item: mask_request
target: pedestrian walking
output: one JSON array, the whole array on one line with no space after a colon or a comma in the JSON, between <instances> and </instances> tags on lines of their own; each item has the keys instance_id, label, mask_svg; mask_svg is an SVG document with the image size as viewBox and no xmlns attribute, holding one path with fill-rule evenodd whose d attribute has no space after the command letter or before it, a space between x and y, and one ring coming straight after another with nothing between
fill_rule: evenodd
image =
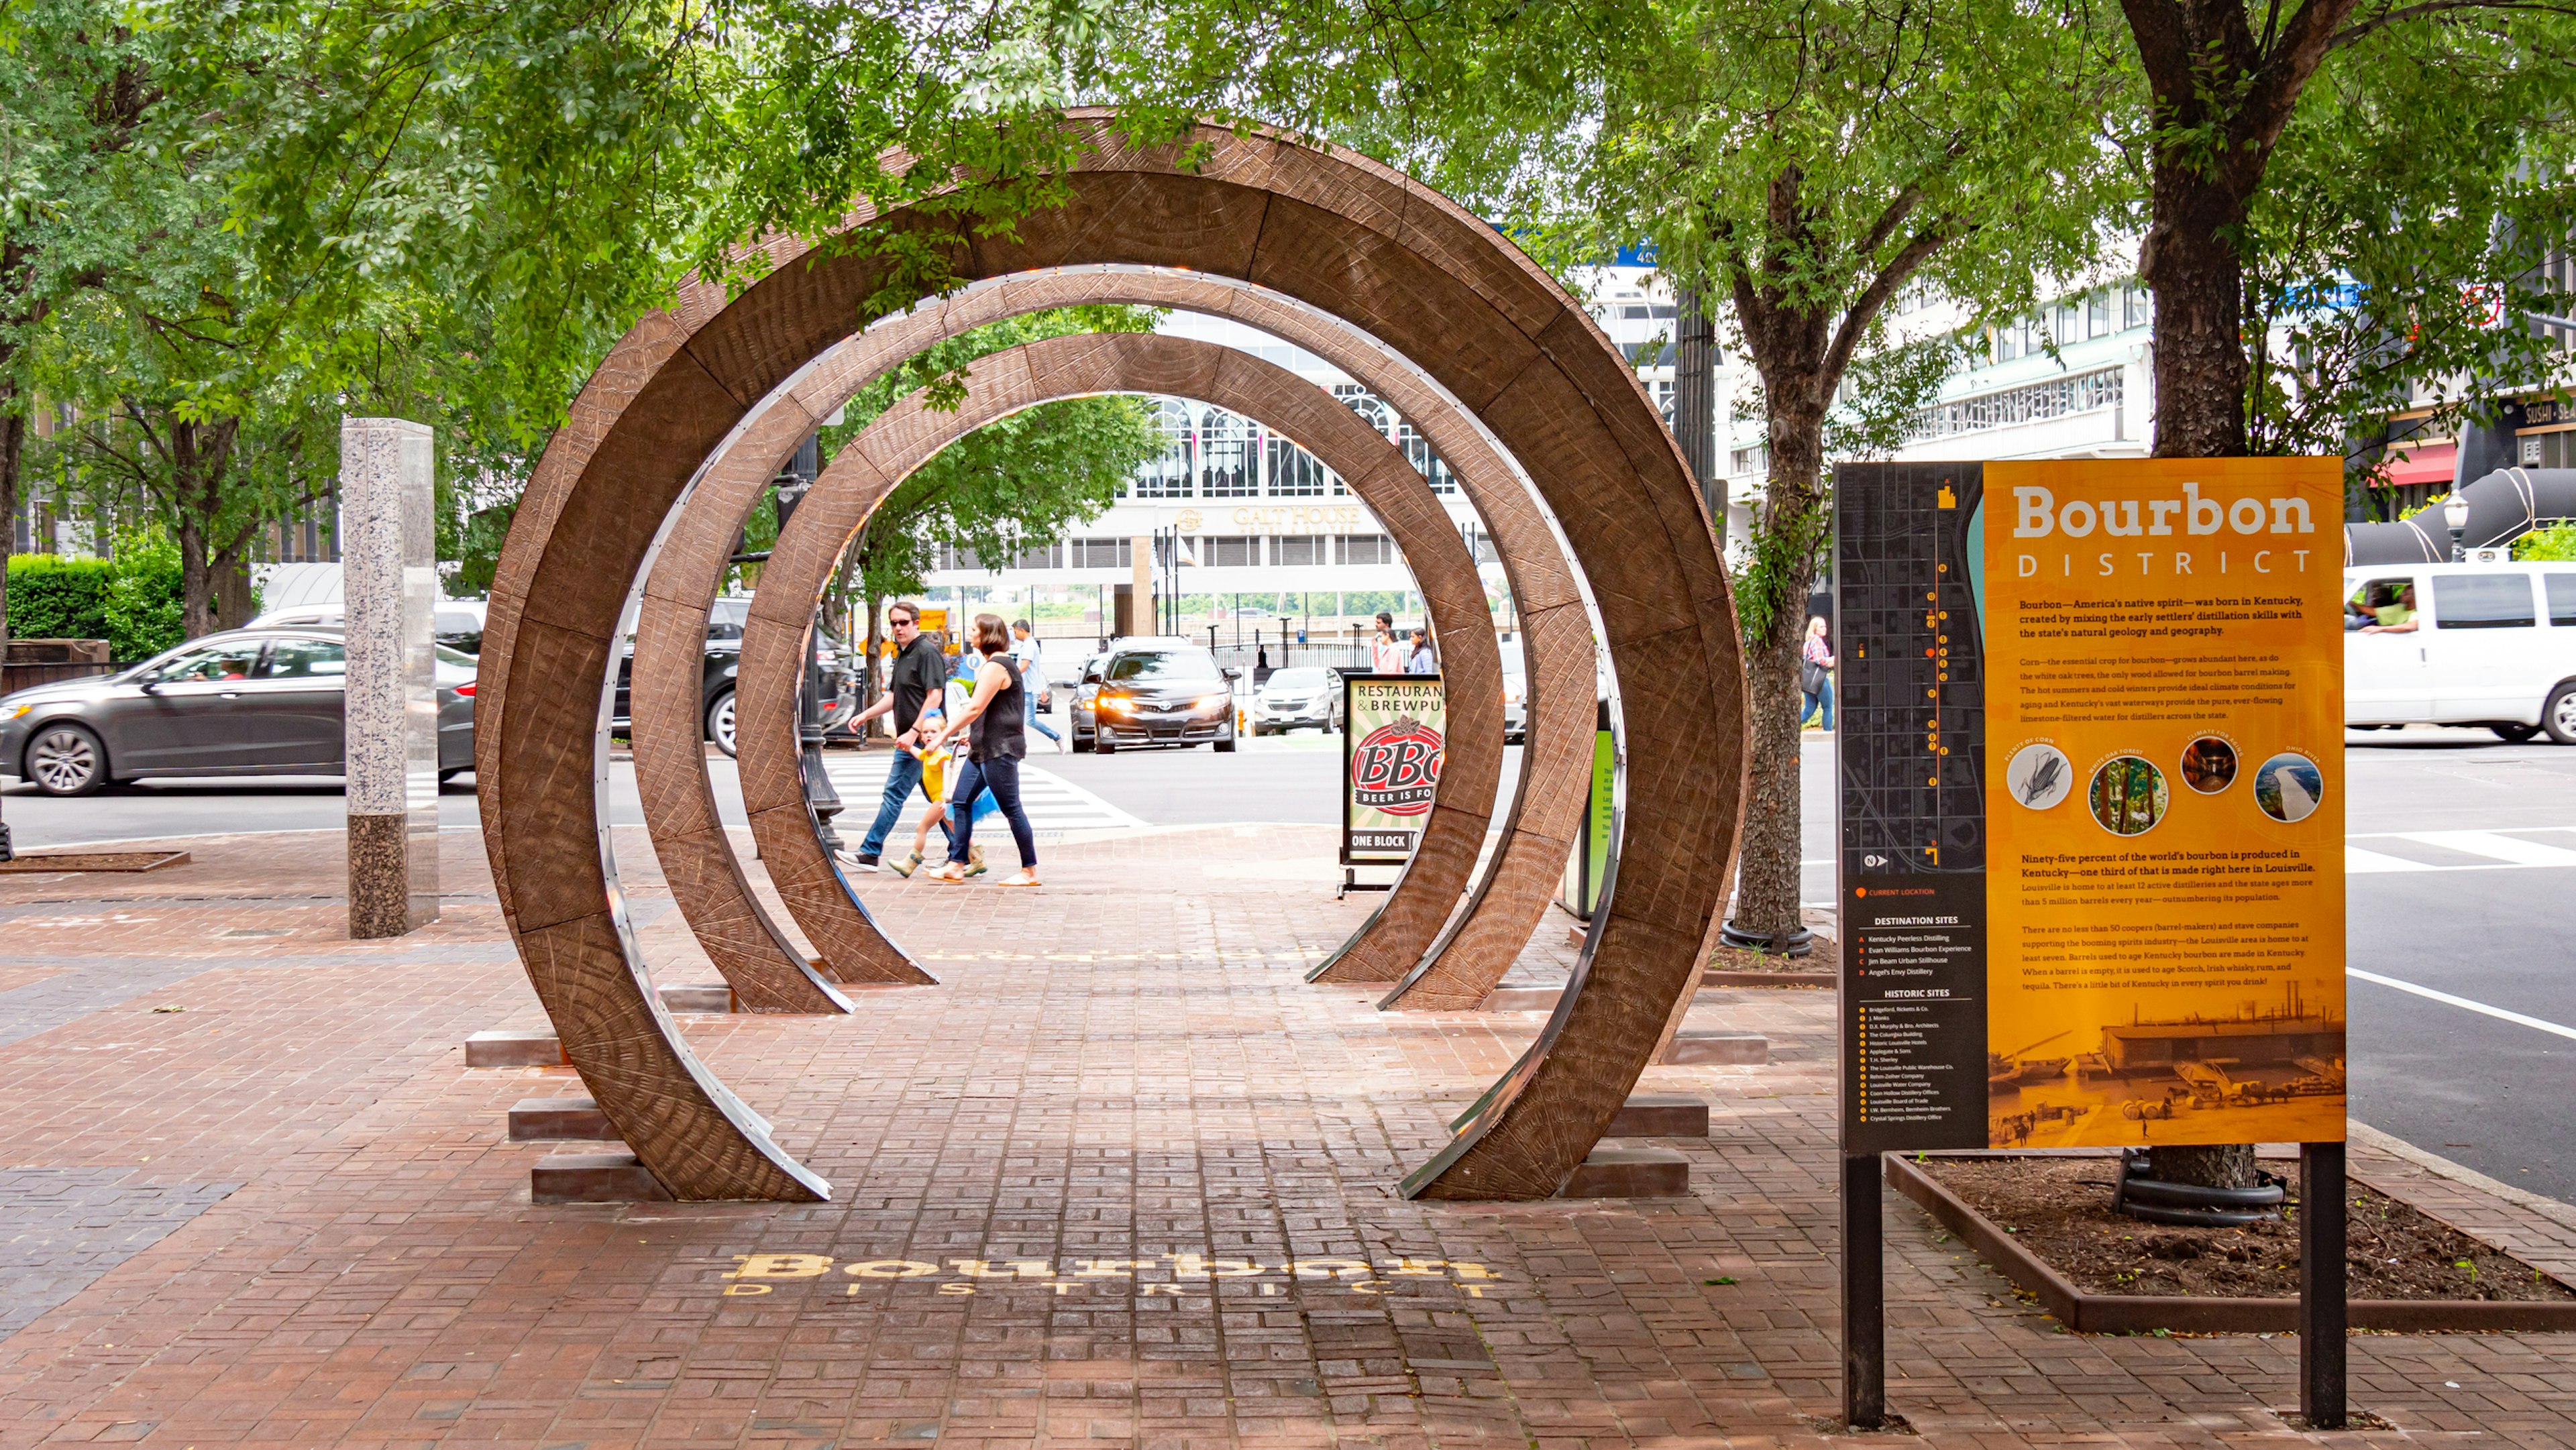
<instances>
[{"instance_id":1,"label":"pedestrian walking","mask_svg":"<svg viewBox=\"0 0 2576 1450\"><path fill-rule=\"evenodd\" d=\"M1034 637L1031 621L1023 617L1012 624L1013 641L1009 652L1024 681L1034 680L1033 708L1028 715L1028 724L1056 745L1058 753L1070 753L1071 747L1045 718L1052 713L1052 694L1043 669L1041 648Z\"/></svg>"},{"instance_id":2,"label":"pedestrian walking","mask_svg":"<svg viewBox=\"0 0 2576 1450\"><path fill-rule=\"evenodd\" d=\"M877 813L854 860L860 870L878 870L885 839L895 825L911 792L923 784L923 762L911 747L929 733L923 717L938 703L947 670L938 642L919 629L920 605L900 600L888 609L888 629L897 651L885 694L851 721L855 733L876 716L890 714L897 747ZM935 806L941 797L932 792L929 798Z\"/></svg>"},{"instance_id":3,"label":"pedestrian walking","mask_svg":"<svg viewBox=\"0 0 2576 1450\"><path fill-rule=\"evenodd\" d=\"M1834 728L1834 689L1832 672L1837 664L1829 642L1829 626L1823 617L1810 617L1801 653L1802 724L1821 710L1821 728L1830 733Z\"/></svg>"},{"instance_id":4,"label":"pedestrian walking","mask_svg":"<svg viewBox=\"0 0 2576 1450\"><path fill-rule=\"evenodd\" d=\"M1440 672L1429 628L1415 630L1413 650L1406 663L1404 672L1409 675L1420 676L1435 676Z\"/></svg>"},{"instance_id":5,"label":"pedestrian walking","mask_svg":"<svg viewBox=\"0 0 2576 1450\"><path fill-rule=\"evenodd\" d=\"M1371 672L1378 674L1404 674L1406 663L1406 653L1395 637L1392 614L1382 611L1376 617L1376 631L1371 648Z\"/></svg>"},{"instance_id":6,"label":"pedestrian walking","mask_svg":"<svg viewBox=\"0 0 2576 1450\"><path fill-rule=\"evenodd\" d=\"M970 743L966 762L951 798L956 821L947 865L929 879L946 884L960 883L969 877L973 822L971 807L979 794L989 791L1010 826L1022 870L999 884L1023 888L1039 884L1034 834L1021 800L1019 768L1026 751L1024 730L1028 695L1017 664L1008 653L1009 636L999 615L978 615L974 623L975 641L986 657L977 674L972 697L931 736L927 747L935 749L963 732Z\"/></svg>"}]
</instances>

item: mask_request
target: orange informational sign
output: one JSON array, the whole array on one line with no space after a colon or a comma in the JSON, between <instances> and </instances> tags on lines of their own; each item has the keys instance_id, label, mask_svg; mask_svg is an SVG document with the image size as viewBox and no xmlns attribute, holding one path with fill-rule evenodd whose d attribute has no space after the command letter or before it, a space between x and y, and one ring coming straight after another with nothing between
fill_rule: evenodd
<instances>
[{"instance_id":1,"label":"orange informational sign","mask_svg":"<svg viewBox=\"0 0 2576 1450\"><path fill-rule=\"evenodd\" d=\"M1875 465L1840 470L1837 544L1845 938L1846 1142L1855 1148L2089 1146L2343 1140L2345 1068L2340 460L2246 459Z\"/></svg>"}]
</instances>

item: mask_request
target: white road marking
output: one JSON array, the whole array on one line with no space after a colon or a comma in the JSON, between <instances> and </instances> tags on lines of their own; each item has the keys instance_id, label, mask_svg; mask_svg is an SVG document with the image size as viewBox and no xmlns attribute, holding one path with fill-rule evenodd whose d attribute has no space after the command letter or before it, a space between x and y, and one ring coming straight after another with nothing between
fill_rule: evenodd
<instances>
[{"instance_id":1,"label":"white road marking","mask_svg":"<svg viewBox=\"0 0 2576 1450\"><path fill-rule=\"evenodd\" d=\"M2563 1025L2358 968L2346 967L2348 976L2505 1021L2571 1039L2576 1039L2576 1029Z\"/></svg>"},{"instance_id":2,"label":"white road marking","mask_svg":"<svg viewBox=\"0 0 2576 1450\"><path fill-rule=\"evenodd\" d=\"M1025 761L1021 770L1022 798L1033 828L1045 832L1134 828L1149 824L1091 792ZM852 824L863 832L883 794L891 757L880 755L858 760L829 760L826 768L845 806L837 825L846 837ZM924 802L917 791L909 798L898 829L917 821Z\"/></svg>"},{"instance_id":3,"label":"white road marking","mask_svg":"<svg viewBox=\"0 0 2576 1450\"><path fill-rule=\"evenodd\" d=\"M2517 866L2576 866L2576 851L2489 831L2453 830L2407 833L2400 838L2440 848L2487 857Z\"/></svg>"},{"instance_id":4,"label":"white road marking","mask_svg":"<svg viewBox=\"0 0 2576 1450\"><path fill-rule=\"evenodd\" d=\"M2443 869L2408 859L2380 854L2347 844L2346 850L2346 873L2352 875L2424 871Z\"/></svg>"}]
</instances>

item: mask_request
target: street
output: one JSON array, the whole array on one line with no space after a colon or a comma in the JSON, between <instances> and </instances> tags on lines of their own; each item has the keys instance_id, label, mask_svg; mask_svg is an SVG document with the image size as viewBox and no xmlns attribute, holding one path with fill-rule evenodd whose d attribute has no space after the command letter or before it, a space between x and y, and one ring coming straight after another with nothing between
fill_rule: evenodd
<instances>
[{"instance_id":1,"label":"street","mask_svg":"<svg viewBox=\"0 0 2576 1450\"><path fill-rule=\"evenodd\" d=\"M2349 735L2350 1050L2353 1117L2517 1187L2576 1203L2576 1152L2557 1116L2576 1089L2576 975L2567 970L2566 892L2576 882L2576 751L2547 744L2506 745L2484 731L2414 729ZM1032 814L1041 831L1218 823L1328 824L1336 820L1337 737L1304 733L1242 742L1233 756L1205 750L1125 750L1109 757L1034 753L1028 773ZM6 790L6 815L23 850L146 837L335 828L343 815L336 781L153 782L78 800L52 800L15 781ZM1831 739L1811 733L1804 760L1806 900L1819 906L1833 900ZM841 830L854 846L872 812L885 757L833 751L830 770L846 801ZM440 799L445 829L476 830L476 802L468 776L450 784ZM613 821L640 824L631 763L611 763ZM732 761L714 756L710 771L726 819L742 820Z\"/></svg>"}]
</instances>

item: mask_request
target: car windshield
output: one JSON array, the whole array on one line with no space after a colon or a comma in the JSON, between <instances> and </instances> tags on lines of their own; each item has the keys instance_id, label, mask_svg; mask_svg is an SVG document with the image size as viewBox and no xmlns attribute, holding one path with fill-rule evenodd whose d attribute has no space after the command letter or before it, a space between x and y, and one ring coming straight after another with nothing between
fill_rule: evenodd
<instances>
[{"instance_id":1,"label":"car windshield","mask_svg":"<svg viewBox=\"0 0 2576 1450\"><path fill-rule=\"evenodd\" d=\"M707 638L711 640L741 640L751 603L746 599L720 598L712 602L707 619Z\"/></svg>"},{"instance_id":2,"label":"car windshield","mask_svg":"<svg viewBox=\"0 0 2576 1450\"><path fill-rule=\"evenodd\" d=\"M469 670L479 669L479 660L477 656L444 645L436 646L436 657L440 663Z\"/></svg>"},{"instance_id":3,"label":"car windshield","mask_svg":"<svg viewBox=\"0 0 2576 1450\"><path fill-rule=\"evenodd\" d=\"M1269 690L1282 692L1305 691L1321 688L1325 683L1326 670L1315 667L1299 667L1274 671L1266 682Z\"/></svg>"},{"instance_id":4,"label":"car windshield","mask_svg":"<svg viewBox=\"0 0 2576 1450\"><path fill-rule=\"evenodd\" d=\"M1201 652L1174 652L1124 654L1112 662L1107 676L1110 680L1124 682L1186 685L1222 683L1213 658Z\"/></svg>"}]
</instances>

